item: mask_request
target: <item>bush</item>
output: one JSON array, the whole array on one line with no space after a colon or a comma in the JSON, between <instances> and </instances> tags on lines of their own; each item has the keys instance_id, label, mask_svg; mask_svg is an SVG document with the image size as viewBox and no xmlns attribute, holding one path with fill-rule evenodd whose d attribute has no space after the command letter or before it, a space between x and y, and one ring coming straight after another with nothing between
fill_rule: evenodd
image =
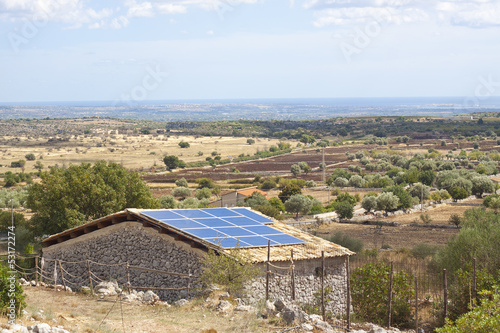
<instances>
[{"instance_id":1,"label":"bush","mask_svg":"<svg viewBox=\"0 0 500 333\"><path fill-rule=\"evenodd\" d=\"M176 186L181 187L186 187L186 188L188 187L188 183L186 179L184 177L175 181Z\"/></svg>"},{"instance_id":2,"label":"bush","mask_svg":"<svg viewBox=\"0 0 500 333\"><path fill-rule=\"evenodd\" d=\"M339 232L335 232L333 236L329 239L329 241L347 248L352 251L357 253L361 251L364 245L362 241L358 239L352 237L345 233L338 231Z\"/></svg>"},{"instance_id":3,"label":"bush","mask_svg":"<svg viewBox=\"0 0 500 333\"><path fill-rule=\"evenodd\" d=\"M484 300L481 305L476 307L471 311L458 318L455 323L447 321L445 327L436 329L436 333L460 333L465 332L472 333L495 332L500 332L500 321L497 319L500 318L500 307L497 305L500 304L500 297L499 286L495 286L490 290L481 291L480 295Z\"/></svg>"},{"instance_id":4,"label":"bush","mask_svg":"<svg viewBox=\"0 0 500 333\"><path fill-rule=\"evenodd\" d=\"M188 197L191 196L191 191L189 188L181 187L177 187L172 191L172 195L175 197L179 197L183 199Z\"/></svg>"},{"instance_id":5,"label":"bush","mask_svg":"<svg viewBox=\"0 0 500 333\"><path fill-rule=\"evenodd\" d=\"M182 141L178 143L179 147L182 148L189 148L190 146L191 145L187 142Z\"/></svg>"},{"instance_id":6,"label":"bush","mask_svg":"<svg viewBox=\"0 0 500 333\"><path fill-rule=\"evenodd\" d=\"M351 219L353 216L353 205L346 201L335 202L335 211L338 215L340 219Z\"/></svg>"},{"instance_id":7,"label":"bush","mask_svg":"<svg viewBox=\"0 0 500 333\"><path fill-rule=\"evenodd\" d=\"M257 266L246 260L243 256L239 247L229 249L229 255L220 254L210 248L207 254L201 259L202 267L200 276L200 280L203 284L208 286L213 284L221 286L233 295L242 291L246 282L250 281L257 276L260 270Z\"/></svg>"},{"instance_id":8,"label":"bush","mask_svg":"<svg viewBox=\"0 0 500 333\"><path fill-rule=\"evenodd\" d=\"M428 244L420 243L411 249L410 252L413 257L420 259L424 259L427 257L432 256L438 251L438 247L437 246L433 246Z\"/></svg>"},{"instance_id":9,"label":"bush","mask_svg":"<svg viewBox=\"0 0 500 333\"><path fill-rule=\"evenodd\" d=\"M27 154L25 156L26 160L30 161L34 161L36 158L34 154L32 153Z\"/></svg>"},{"instance_id":10,"label":"bush","mask_svg":"<svg viewBox=\"0 0 500 333\"><path fill-rule=\"evenodd\" d=\"M277 185L275 181L271 179L266 179L262 184L260 188L266 190L272 189L276 187Z\"/></svg>"},{"instance_id":11,"label":"bush","mask_svg":"<svg viewBox=\"0 0 500 333\"><path fill-rule=\"evenodd\" d=\"M159 202L161 207L167 209L175 209L177 206L177 202L174 197L170 195L166 195L159 198Z\"/></svg>"},{"instance_id":12,"label":"bush","mask_svg":"<svg viewBox=\"0 0 500 333\"><path fill-rule=\"evenodd\" d=\"M17 283L11 279L12 275L9 273L9 269L2 264L0 267L0 315L8 316L9 320L13 320L20 315L22 310L27 306L24 300L25 296L21 285ZM9 309L11 300L15 300L15 306L13 310Z\"/></svg>"},{"instance_id":13,"label":"bush","mask_svg":"<svg viewBox=\"0 0 500 333\"><path fill-rule=\"evenodd\" d=\"M373 322L380 325L386 324L387 310L387 299L390 276L390 266L383 262L373 264L368 264L354 270L351 276L351 285L352 305L357 316L360 320ZM408 326L412 319L410 303L414 296L413 282L414 278L412 274L406 271L402 271L393 274L392 310L391 314L393 326L404 327Z\"/></svg>"}]
</instances>

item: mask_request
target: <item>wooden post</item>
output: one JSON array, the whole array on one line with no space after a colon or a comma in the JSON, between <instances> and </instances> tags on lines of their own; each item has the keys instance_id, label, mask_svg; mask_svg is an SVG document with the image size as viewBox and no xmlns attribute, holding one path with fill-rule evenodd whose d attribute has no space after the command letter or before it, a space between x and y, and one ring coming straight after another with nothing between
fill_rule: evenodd
<instances>
[{"instance_id":1,"label":"wooden post","mask_svg":"<svg viewBox=\"0 0 500 333\"><path fill-rule=\"evenodd\" d=\"M88 274L89 280L89 284L92 296L94 294L93 289L92 278L91 276L90 263L88 259L87 262Z\"/></svg>"},{"instance_id":2,"label":"wooden post","mask_svg":"<svg viewBox=\"0 0 500 333\"><path fill-rule=\"evenodd\" d=\"M350 257L348 256L346 256L346 265L347 285L347 306L346 313L347 325L347 329L350 330L350 310L351 304L350 285Z\"/></svg>"},{"instance_id":3,"label":"wooden post","mask_svg":"<svg viewBox=\"0 0 500 333\"><path fill-rule=\"evenodd\" d=\"M391 262L390 279L389 286L388 299L387 303L388 301L387 309L388 307L387 316L387 327L390 328L391 322L391 318L392 302L392 298L393 278L393 262Z\"/></svg>"},{"instance_id":4,"label":"wooden post","mask_svg":"<svg viewBox=\"0 0 500 333\"><path fill-rule=\"evenodd\" d=\"M36 256L35 257L35 277L36 285L38 285L38 258L40 257Z\"/></svg>"},{"instance_id":5,"label":"wooden post","mask_svg":"<svg viewBox=\"0 0 500 333\"><path fill-rule=\"evenodd\" d=\"M443 278L444 296L444 308L443 306L444 312L444 319L448 318L447 317L447 307L448 301L447 282L447 270L445 269L443 269Z\"/></svg>"},{"instance_id":6,"label":"wooden post","mask_svg":"<svg viewBox=\"0 0 500 333\"><path fill-rule=\"evenodd\" d=\"M61 276L62 283L63 281L64 291L68 290L67 289L66 284L64 279L62 266L60 260L58 260L59 267Z\"/></svg>"},{"instance_id":7,"label":"wooden post","mask_svg":"<svg viewBox=\"0 0 500 333\"><path fill-rule=\"evenodd\" d=\"M130 278L130 271L129 266L130 266L128 261L127 260L126 267L127 283L127 288L129 295L130 293L130 285L131 287Z\"/></svg>"},{"instance_id":8,"label":"wooden post","mask_svg":"<svg viewBox=\"0 0 500 333\"><path fill-rule=\"evenodd\" d=\"M266 300L270 299L269 298L269 283L270 265L270 240L268 240L268 248L267 261L266 278Z\"/></svg>"},{"instance_id":9,"label":"wooden post","mask_svg":"<svg viewBox=\"0 0 500 333\"><path fill-rule=\"evenodd\" d=\"M190 270L188 270L187 285L187 300L189 300L189 296L190 284L190 280L191 274Z\"/></svg>"},{"instance_id":10,"label":"wooden post","mask_svg":"<svg viewBox=\"0 0 500 333\"><path fill-rule=\"evenodd\" d=\"M473 270L472 289L471 304L474 308L477 303L477 291L476 272L476 258L473 258Z\"/></svg>"},{"instance_id":11,"label":"wooden post","mask_svg":"<svg viewBox=\"0 0 500 333\"><path fill-rule=\"evenodd\" d=\"M291 249L291 278L292 296L292 300L295 300L295 283L294 268L293 253L293 249Z\"/></svg>"},{"instance_id":12,"label":"wooden post","mask_svg":"<svg viewBox=\"0 0 500 333\"><path fill-rule=\"evenodd\" d=\"M417 333L418 333L419 322L418 311L418 279L416 274L415 279L415 329Z\"/></svg>"},{"instance_id":13,"label":"wooden post","mask_svg":"<svg viewBox=\"0 0 500 333\"><path fill-rule=\"evenodd\" d=\"M324 249L322 252L322 260L321 279L321 297L322 309L322 313L323 321L326 321L325 305L324 294L324 286L325 268L325 264Z\"/></svg>"}]
</instances>

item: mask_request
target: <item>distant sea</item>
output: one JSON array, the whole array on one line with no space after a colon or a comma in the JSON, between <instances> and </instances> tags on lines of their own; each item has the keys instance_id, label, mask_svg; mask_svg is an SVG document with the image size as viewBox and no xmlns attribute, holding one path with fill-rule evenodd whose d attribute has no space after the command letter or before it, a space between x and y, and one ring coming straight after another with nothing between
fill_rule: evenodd
<instances>
[{"instance_id":1,"label":"distant sea","mask_svg":"<svg viewBox=\"0 0 500 333\"><path fill-rule=\"evenodd\" d=\"M96 101L0 103L0 119L35 118L60 118L103 117L168 121L225 120L295 120L324 119L338 117L382 116L430 116L453 117L476 112L500 112L500 95L489 97L429 97L387 98L326 98L266 99L235 99L189 100L138 101Z\"/></svg>"}]
</instances>

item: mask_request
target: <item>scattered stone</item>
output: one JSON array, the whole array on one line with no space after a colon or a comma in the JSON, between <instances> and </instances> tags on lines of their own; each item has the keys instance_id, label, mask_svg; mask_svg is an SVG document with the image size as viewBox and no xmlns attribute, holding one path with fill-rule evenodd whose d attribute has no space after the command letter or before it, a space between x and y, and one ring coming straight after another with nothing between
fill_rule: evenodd
<instances>
[{"instance_id":1,"label":"scattered stone","mask_svg":"<svg viewBox=\"0 0 500 333\"><path fill-rule=\"evenodd\" d=\"M33 333L51 333L52 328L51 327L51 326L45 323L40 323L33 326Z\"/></svg>"},{"instance_id":2,"label":"scattered stone","mask_svg":"<svg viewBox=\"0 0 500 333\"><path fill-rule=\"evenodd\" d=\"M277 299L274 303L275 308L277 312L281 312L286 306L286 303L280 298L281 299Z\"/></svg>"},{"instance_id":3,"label":"scattered stone","mask_svg":"<svg viewBox=\"0 0 500 333\"><path fill-rule=\"evenodd\" d=\"M306 321L306 320L308 316L304 311L300 310L301 309L296 306L292 305L284 308L280 313L281 318L284 320L287 325L291 325L298 322L299 323Z\"/></svg>"},{"instance_id":4,"label":"scattered stone","mask_svg":"<svg viewBox=\"0 0 500 333\"><path fill-rule=\"evenodd\" d=\"M314 326L311 326L313 325L307 323L303 323L301 326L302 330L306 332L312 332L314 330Z\"/></svg>"},{"instance_id":5,"label":"scattered stone","mask_svg":"<svg viewBox=\"0 0 500 333\"><path fill-rule=\"evenodd\" d=\"M33 281L30 281L31 286L36 286L37 285L36 281L32 280Z\"/></svg>"},{"instance_id":6,"label":"scattered stone","mask_svg":"<svg viewBox=\"0 0 500 333\"><path fill-rule=\"evenodd\" d=\"M246 305L238 305L234 310L234 311L245 312L250 312L254 311L254 308L252 306Z\"/></svg>"},{"instance_id":7,"label":"scattered stone","mask_svg":"<svg viewBox=\"0 0 500 333\"><path fill-rule=\"evenodd\" d=\"M265 307L265 311L267 316L271 315L275 315L276 313L276 308L275 304L268 300L266 300Z\"/></svg>"},{"instance_id":8,"label":"scattered stone","mask_svg":"<svg viewBox=\"0 0 500 333\"><path fill-rule=\"evenodd\" d=\"M180 307L184 306L189 303L189 301L185 299L181 299L175 302L174 303L175 306Z\"/></svg>"},{"instance_id":9,"label":"scattered stone","mask_svg":"<svg viewBox=\"0 0 500 333\"><path fill-rule=\"evenodd\" d=\"M145 292L142 298L142 302L144 303L151 304L149 305L157 303L160 299L158 295L156 295L153 291L149 290Z\"/></svg>"},{"instance_id":10,"label":"scattered stone","mask_svg":"<svg viewBox=\"0 0 500 333\"><path fill-rule=\"evenodd\" d=\"M118 286L117 282L112 282L104 281L100 283L94 288L94 292L98 295L105 296L113 296L118 294L122 291Z\"/></svg>"},{"instance_id":11,"label":"scattered stone","mask_svg":"<svg viewBox=\"0 0 500 333\"><path fill-rule=\"evenodd\" d=\"M226 300L230 298L230 294L227 292L224 293L219 296L220 301L221 300Z\"/></svg>"},{"instance_id":12,"label":"scattered stone","mask_svg":"<svg viewBox=\"0 0 500 333\"><path fill-rule=\"evenodd\" d=\"M216 311L219 312L227 313L231 307L231 303L225 300L223 300L219 302L216 307Z\"/></svg>"}]
</instances>

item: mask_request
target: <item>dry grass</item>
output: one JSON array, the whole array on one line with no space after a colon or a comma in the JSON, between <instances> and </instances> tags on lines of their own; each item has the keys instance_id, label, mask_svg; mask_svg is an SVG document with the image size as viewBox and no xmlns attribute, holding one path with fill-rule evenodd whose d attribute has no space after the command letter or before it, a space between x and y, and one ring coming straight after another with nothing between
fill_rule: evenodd
<instances>
[{"instance_id":1,"label":"dry grass","mask_svg":"<svg viewBox=\"0 0 500 333\"><path fill-rule=\"evenodd\" d=\"M136 333L163 332L189 333L194 332L269 332L277 329L264 320L259 318L256 313L239 313L223 316L202 306L203 300L193 301L185 307L146 306L144 305L115 302L117 297L109 297L101 298L73 293L58 292L40 287L33 288L29 287L25 289L27 295L26 299L28 306L27 310L31 315L53 326L61 325L71 332L106 333L111 332L132 332ZM29 325L33 325L27 318L23 318L20 322ZM38 313L43 309L43 319ZM100 324L106 316L104 322Z\"/></svg>"},{"instance_id":2,"label":"dry grass","mask_svg":"<svg viewBox=\"0 0 500 333\"><path fill-rule=\"evenodd\" d=\"M223 159L229 158L229 154L235 157L241 154L253 154L259 150L265 150L279 142L274 139L256 139L254 144L249 146L246 142L247 138L239 137L218 137L214 138L204 137L155 135L126 135L116 134L112 135L85 135L71 136L69 141L49 143L47 137L34 138L22 137L14 144L0 144L0 173L8 171L18 172L22 170L9 167L11 162L25 159L26 154L33 153L36 157L36 161L26 161L25 172L37 171L33 168L37 160L45 166L77 164L84 162L92 162L103 159L119 163L127 168L142 170L150 170L155 167L159 168L164 166L162 159L164 155L175 155L186 162L191 162L204 160L214 151L220 153ZM190 143L190 148L180 148L178 143L182 141ZM16 140L16 138L3 136L4 141ZM200 157L199 152L204 153Z\"/></svg>"}]
</instances>

